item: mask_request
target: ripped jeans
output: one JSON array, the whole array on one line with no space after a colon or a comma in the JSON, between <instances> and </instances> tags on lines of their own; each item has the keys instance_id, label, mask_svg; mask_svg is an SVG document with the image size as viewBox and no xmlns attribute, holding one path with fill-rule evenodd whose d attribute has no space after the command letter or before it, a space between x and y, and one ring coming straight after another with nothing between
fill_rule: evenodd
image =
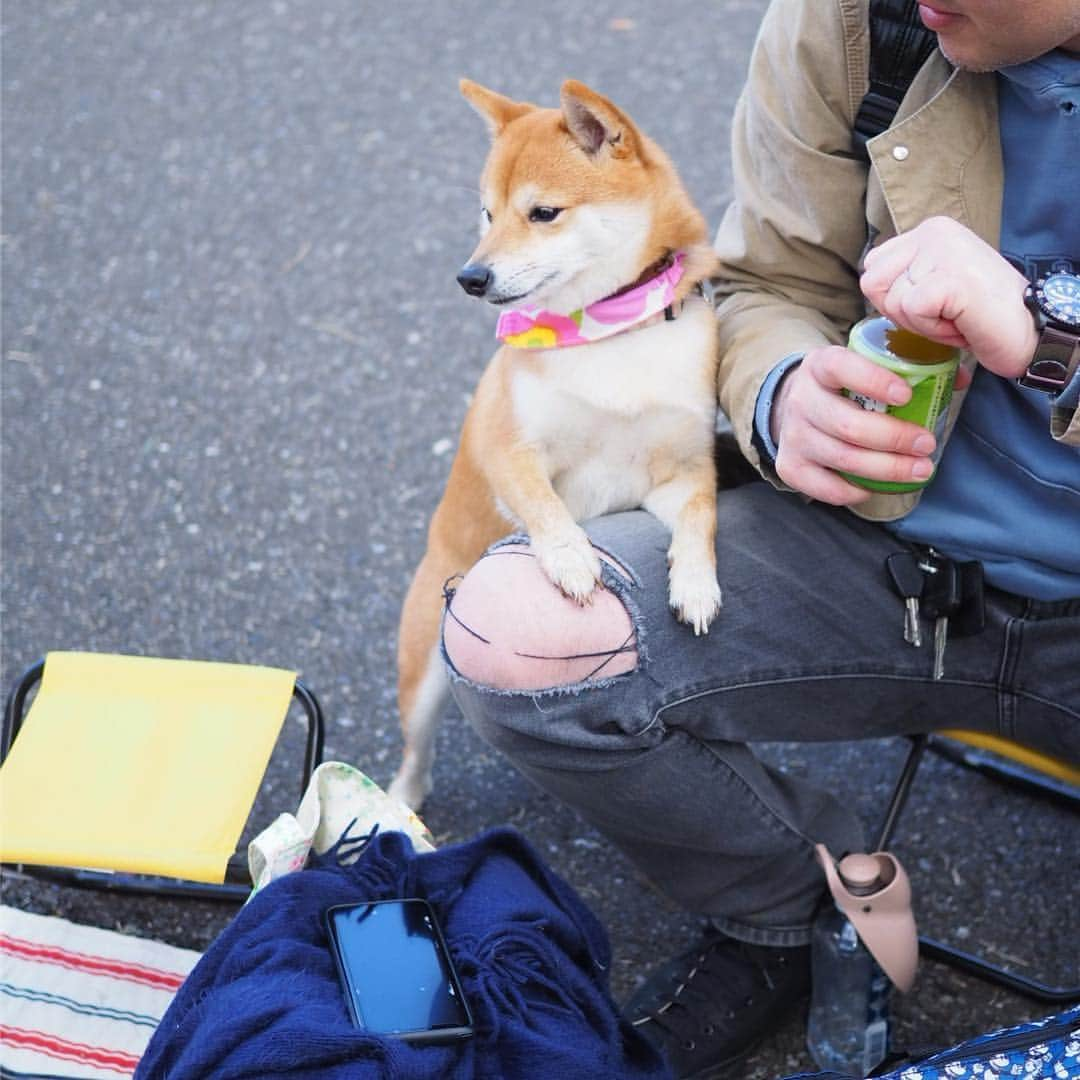
<instances>
[{"instance_id":1,"label":"ripped jeans","mask_svg":"<svg viewBox=\"0 0 1080 1080\"><path fill-rule=\"evenodd\" d=\"M526 631L529 620L519 588L498 603L468 608L469 575L462 581L444 623L444 649L456 702L477 731L543 789L565 802L621 849L662 892L733 936L755 943L785 946L804 944L825 883L812 846L823 841L834 855L865 848L864 830L848 806L814 784L766 766L749 742L851 740L961 726L1003 735L1075 762L1080 753L1080 599L1049 603L987 589L987 625L983 634L949 641L942 681L932 681L932 647L912 648L902 638L902 605L886 583L884 557L904 546L886 530L842 510L785 495L760 482L719 493L717 551L724 606L707 636L698 637L672 617L667 602L667 531L641 510L597 519L586 525L593 544L606 555L603 583L624 607L629 635L615 625L606 648L573 650L596 654L569 685L534 683L543 689L495 689L471 676L463 646L506 645ZM521 574L525 560L487 556L473 572ZM612 676L606 654L628 670ZM459 597L469 616L457 621Z\"/></svg>"}]
</instances>

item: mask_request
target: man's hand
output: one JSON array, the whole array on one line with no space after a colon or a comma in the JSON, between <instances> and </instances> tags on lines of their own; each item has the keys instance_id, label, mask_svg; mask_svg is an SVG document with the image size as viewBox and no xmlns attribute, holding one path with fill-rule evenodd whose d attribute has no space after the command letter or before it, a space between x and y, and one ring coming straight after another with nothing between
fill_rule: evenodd
<instances>
[{"instance_id":1,"label":"man's hand","mask_svg":"<svg viewBox=\"0 0 1080 1080\"><path fill-rule=\"evenodd\" d=\"M1022 299L1027 280L996 251L968 229L949 218L935 217L871 250L866 257L860 287L875 308L898 325L944 344L970 350L982 365L999 376L1016 377L1024 372L1038 343L1034 323ZM911 390L900 377L843 347L813 349L782 382L772 408L771 434L778 448L777 474L787 485L814 498L838 505L851 505L867 499L870 493L845 481L834 469L877 480L905 482L926 480L932 471L933 436L919 426L882 413L867 411L838 393L842 387L891 404L905 404ZM963 367L956 377L960 389L971 379Z\"/></svg>"},{"instance_id":2,"label":"man's hand","mask_svg":"<svg viewBox=\"0 0 1080 1080\"><path fill-rule=\"evenodd\" d=\"M949 218L935 217L889 240L867 253L860 288L876 309L900 326L941 343L970 350L982 365L999 376L1016 377L1024 372L1037 346L1037 336L1031 314L1022 302L1027 281L999 253L964 226Z\"/></svg>"},{"instance_id":3,"label":"man's hand","mask_svg":"<svg viewBox=\"0 0 1080 1080\"><path fill-rule=\"evenodd\" d=\"M771 434L778 447L776 472L786 485L815 499L837 505L852 505L867 499L871 493L844 480L834 469L873 479L898 482L925 481L934 469L928 458L936 446L933 435L920 425L883 413L869 411L838 392L843 387L878 400L900 405L909 401L912 391L904 379L858 354L838 345L808 351L801 364L783 378L772 407Z\"/></svg>"}]
</instances>

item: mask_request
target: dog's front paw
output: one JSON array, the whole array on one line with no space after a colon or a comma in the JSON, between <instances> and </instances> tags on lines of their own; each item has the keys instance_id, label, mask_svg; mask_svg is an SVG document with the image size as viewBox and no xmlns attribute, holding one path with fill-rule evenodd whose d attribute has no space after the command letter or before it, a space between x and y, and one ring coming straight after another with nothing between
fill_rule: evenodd
<instances>
[{"instance_id":1,"label":"dog's front paw","mask_svg":"<svg viewBox=\"0 0 1080 1080\"><path fill-rule=\"evenodd\" d=\"M669 604L676 617L682 622L693 628L695 635L707 634L709 625L721 609L721 591L711 567L681 569L677 564L672 567L669 578Z\"/></svg>"},{"instance_id":2,"label":"dog's front paw","mask_svg":"<svg viewBox=\"0 0 1080 1080\"><path fill-rule=\"evenodd\" d=\"M538 541L534 538L532 542L533 549L545 574L563 593L580 604L584 604L601 578L601 562L584 531L576 527L576 532L564 534L555 539Z\"/></svg>"}]
</instances>

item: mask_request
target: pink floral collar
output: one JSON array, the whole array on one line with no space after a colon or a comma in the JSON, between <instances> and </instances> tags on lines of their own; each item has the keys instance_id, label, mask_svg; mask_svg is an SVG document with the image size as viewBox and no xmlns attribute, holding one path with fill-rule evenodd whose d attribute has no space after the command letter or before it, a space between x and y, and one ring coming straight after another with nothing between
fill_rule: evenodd
<instances>
[{"instance_id":1,"label":"pink floral collar","mask_svg":"<svg viewBox=\"0 0 1080 1080\"><path fill-rule=\"evenodd\" d=\"M675 290L682 277L684 253L674 254L668 267L642 284L597 301L567 315L560 314L537 307L523 307L502 312L498 320L495 336L509 346L522 349L546 349L585 344L616 335L660 316L674 302Z\"/></svg>"}]
</instances>

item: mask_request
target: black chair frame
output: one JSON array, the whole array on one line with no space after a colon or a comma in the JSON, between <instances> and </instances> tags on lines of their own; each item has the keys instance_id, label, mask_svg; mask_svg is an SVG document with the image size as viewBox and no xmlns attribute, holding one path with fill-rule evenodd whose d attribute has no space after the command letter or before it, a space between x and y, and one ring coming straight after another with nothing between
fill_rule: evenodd
<instances>
[{"instance_id":1,"label":"black chair frame","mask_svg":"<svg viewBox=\"0 0 1080 1080\"><path fill-rule=\"evenodd\" d=\"M1068 784L1014 765L996 755L934 736L920 735L908 736L911 745L895 786L880 830L876 850L886 851L907 800L920 763L927 749L959 764L973 768L1004 783L1038 793L1075 810L1080 809L1080 791ZM919 935L920 955L957 968L982 979L1040 1001L1058 1004L1080 1002L1080 985L1058 986L1011 971L984 958L928 936Z\"/></svg>"}]
</instances>

